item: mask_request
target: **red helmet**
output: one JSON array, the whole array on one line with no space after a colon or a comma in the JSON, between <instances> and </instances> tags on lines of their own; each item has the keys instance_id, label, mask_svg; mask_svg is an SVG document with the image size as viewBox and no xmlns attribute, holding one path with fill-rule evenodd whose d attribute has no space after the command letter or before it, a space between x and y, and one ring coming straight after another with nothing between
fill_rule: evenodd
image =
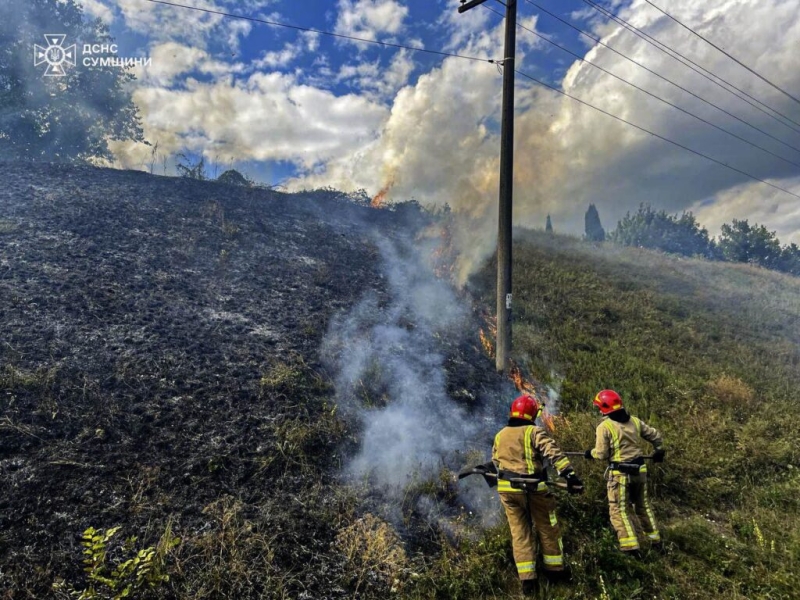
<instances>
[{"instance_id":1,"label":"red helmet","mask_svg":"<svg viewBox=\"0 0 800 600\"><path fill-rule=\"evenodd\" d=\"M603 390L598 392L594 399L593 404L599 409L602 414L606 415L610 413L623 408L623 404L622 399L618 393L612 390Z\"/></svg>"},{"instance_id":2,"label":"red helmet","mask_svg":"<svg viewBox=\"0 0 800 600\"><path fill-rule=\"evenodd\" d=\"M538 417L542 410L535 398L529 395L523 395L516 398L511 405L510 412L510 418L524 419L530 421L534 421Z\"/></svg>"}]
</instances>

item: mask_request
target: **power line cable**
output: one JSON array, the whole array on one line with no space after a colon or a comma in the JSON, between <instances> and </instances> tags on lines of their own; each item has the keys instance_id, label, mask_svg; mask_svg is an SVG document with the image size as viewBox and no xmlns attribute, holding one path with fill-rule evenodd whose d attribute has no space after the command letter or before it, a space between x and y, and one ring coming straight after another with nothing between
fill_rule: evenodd
<instances>
[{"instance_id":1,"label":"power line cable","mask_svg":"<svg viewBox=\"0 0 800 600\"><path fill-rule=\"evenodd\" d=\"M800 195L751 174L682 144L631 122L591 104L560 89L523 72L515 69L515 72L521 76L584 105L594 109L608 116L624 123L641 131L680 148L747 177L761 183L800 199Z\"/></svg>"},{"instance_id":2,"label":"power line cable","mask_svg":"<svg viewBox=\"0 0 800 600\"><path fill-rule=\"evenodd\" d=\"M518 22L518 27L536 36L550 44L569 54L578 60L594 67L606 74L663 103L681 112L734 138L777 158L794 166L800 167L800 163L795 162L784 157L733 132L691 112L617 75L601 66L586 59L522 24ZM483 7L492 12L502 17L503 15L494 9L484 4ZM800 149L793 148L799 152Z\"/></svg>"},{"instance_id":3,"label":"power line cable","mask_svg":"<svg viewBox=\"0 0 800 600\"><path fill-rule=\"evenodd\" d=\"M319 34L365 43L378 45L385 47L401 49L447 57L459 58L476 62L483 62L495 65L496 60L416 47L396 43L373 40L306 27L298 26L280 22L210 9L170 2L163 0L146 0L151 3L192 10L200 12L259 23L277 27L281 27L299 31Z\"/></svg>"},{"instance_id":4,"label":"power line cable","mask_svg":"<svg viewBox=\"0 0 800 600\"><path fill-rule=\"evenodd\" d=\"M717 105L661 74L605 43L599 38L578 27L531 0L524 0L529 4L593 41L603 47L661 79L669 83L684 92L755 130L785 146L793 150L800 152L799 148L788 143ZM772 119L800 134L800 129L786 123L760 107L744 98L740 98Z\"/></svg>"},{"instance_id":5,"label":"power line cable","mask_svg":"<svg viewBox=\"0 0 800 600\"><path fill-rule=\"evenodd\" d=\"M737 168L727 164L633 123L593 105L551 85L543 82L519 70L514 69L516 73L534 82L626 124L694 154L761 183L800 199L800 195L794 193L786 189L759 178ZM231 18L243 19L270 25L287 27L293 29L335 36L388 46L432 53L480 62L486 62L496 64L498 61L430 50L426 50L398 44L392 44L356 38L309 28L294 26L276 22L239 15L173 3L162 0L147 0L151 2L215 14Z\"/></svg>"},{"instance_id":6,"label":"power line cable","mask_svg":"<svg viewBox=\"0 0 800 600\"><path fill-rule=\"evenodd\" d=\"M757 77L796 102L800 105L800 100L796 97L768 79L708 39L673 16L665 11L649 0L644 0L651 6L685 29L689 31L702 40L738 64Z\"/></svg>"},{"instance_id":7,"label":"power line cable","mask_svg":"<svg viewBox=\"0 0 800 600\"><path fill-rule=\"evenodd\" d=\"M746 102L745 96L784 119L800 127L800 122L796 121L719 76L713 73L674 49L656 39L645 32L590 0L581 0L586 4L610 19L616 22L659 50L710 81L727 92Z\"/></svg>"}]
</instances>

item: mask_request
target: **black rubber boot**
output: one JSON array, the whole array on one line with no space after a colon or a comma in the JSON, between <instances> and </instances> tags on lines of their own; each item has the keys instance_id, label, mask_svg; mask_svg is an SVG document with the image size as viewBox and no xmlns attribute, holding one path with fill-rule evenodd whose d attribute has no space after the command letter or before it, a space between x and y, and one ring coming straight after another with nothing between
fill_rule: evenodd
<instances>
[{"instance_id":1,"label":"black rubber boot","mask_svg":"<svg viewBox=\"0 0 800 600\"><path fill-rule=\"evenodd\" d=\"M537 579L533 579L531 580L524 580L521 582L522 586L522 594L525 596L530 596L535 595L539 588L539 583Z\"/></svg>"},{"instance_id":2,"label":"black rubber boot","mask_svg":"<svg viewBox=\"0 0 800 600\"><path fill-rule=\"evenodd\" d=\"M567 566L562 570L545 570L544 573L546 577L550 582L555 583L569 582L571 579L571 571Z\"/></svg>"}]
</instances>

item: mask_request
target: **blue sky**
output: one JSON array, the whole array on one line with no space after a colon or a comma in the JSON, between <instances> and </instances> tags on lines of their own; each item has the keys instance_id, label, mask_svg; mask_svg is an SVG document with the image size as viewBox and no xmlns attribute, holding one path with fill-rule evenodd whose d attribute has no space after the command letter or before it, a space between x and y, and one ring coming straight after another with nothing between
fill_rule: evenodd
<instances>
[{"instance_id":1,"label":"blue sky","mask_svg":"<svg viewBox=\"0 0 800 600\"><path fill-rule=\"evenodd\" d=\"M139 0L126 10L156 9L164 20L180 19L188 17L241 25L248 28L246 35L238 35L234 45L227 35L219 33L223 25L209 31L201 46L222 61L254 65L272 55L269 71L300 74L300 79L339 96L363 92L368 75L345 78L335 76L344 69L357 69L366 65L382 70L389 69L399 50L372 44L349 43L341 38L323 35L317 36L314 51L288 53L286 49L303 43L304 34L296 30L200 13L176 6L146 6L145 0ZM442 18L449 12L454 16L460 3L456 0L413 0L396 3L400 8L398 21L402 26L395 29L390 16L385 16L386 26L382 28L373 22L342 23L341 12L347 3L318 0L268 0L248 2L220 2L216 4L179 0L174 3L205 8L227 13L414 47L458 53L452 42L452 23ZM89 0L86 4L94 13L105 12L99 5L107 6L115 18L107 19L112 33L120 45L120 54L143 55L155 39L146 28L129 26L124 2ZM543 45L536 52L521 55L520 69L557 86L574 59L553 46ZM301 172L293 161L245 161L234 161L236 166L269 183L279 183ZM587 39L545 14L546 27L535 27L540 33L578 53L585 51ZM587 21L599 16L581 2L559 2L540 0L546 8L581 27L588 28ZM421 52L410 52L412 62L404 82L413 85L418 77L441 65L443 57ZM460 17L466 20L478 13L488 28L501 24L505 8L498 0L489 0L485 5L473 9L473 14ZM517 17L532 30L536 8L520 0ZM202 81L212 81L218 74L188 69L183 75ZM520 29L518 43L522 48L539 42L529 31ZM497 119L492 115L486 120L492 131L497 131ZM497 44L493 57L502 58L502 44ZM168 86L175 89L184 84L179 78ZM253 70L246 70L234 76L246 78ZM349 3L355 13L358 9L358 1ZM526 87L528 82L521 80L518 86ZM173 35L172 39L178 40L186 36ZM450 109L459 110L455 103Z\"/></svg>"},{"instance_id":2,"label":"blue sky","mask_svg":"<svg viewBox=\"0 0 800 600\"><path fill-rule=\"evenodd\" d=\"M106 21L121 45L120 54L150 56L153 65L138 70L134 98L141 111L145 133L172 162L179 151L190 152L225 166L233 164L257 179L295 189L332 186L344 189L389 190L390 201L413 197L428 204L449 203L471 223L464 236L486 242L475 246L491 247L496 221L498 137L501 79L497 66L361 44L135 0L83 0L87 12ZM730 218L749 218L778 231L782 241L800 241L799 199L708 161L520 78L516 98L515 222L539 227L549 213L557 229L580 233L586 204L595 203L607 228L643 202L674 212L691 209L713 234ZM668 106L519 29L519 68L578 98L779 187L800 193L800 134L769 118L596 13L580 0L532 0L600 38L603 42L781 140L777 141L716 110L584 37L523 0L519 2L520 23L621 77L773 153L767 154ZM503 30L501 18L482 6L459 16L457 0L181 0L184 4L367 38L484 58L502 59ZM800 16L795 0L670 0L668 10L786 88L800 95ZM800 121L800 107L658 12L644 0L614 0L603 5L769 105ZM144 168L152 147L119 143L114 149L119 167ZM496 0L488 0L485 6L505 10Z\"/></svg>"}]
</instances>

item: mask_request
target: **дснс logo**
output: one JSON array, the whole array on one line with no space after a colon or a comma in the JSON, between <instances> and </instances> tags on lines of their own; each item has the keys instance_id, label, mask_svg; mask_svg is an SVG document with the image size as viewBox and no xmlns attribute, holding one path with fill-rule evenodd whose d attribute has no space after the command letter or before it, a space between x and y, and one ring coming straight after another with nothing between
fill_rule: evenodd
<instances>
[{"instance_id":1,"label":"\u0434\u0441\u043d\u0441 logo","mask_svg":"<svg viewBox=\"0 0 800 600\"><path fill-rule=\"evenodd\" d=\"M44 76L66 76L65 65L76 66L76 44L65 48L63 44L66 38L65 34L45 34L44 37L49 46L45 47L34 45L34 65L38 66L46 62L47 66Z\"/></svg>"}]
</instances>

